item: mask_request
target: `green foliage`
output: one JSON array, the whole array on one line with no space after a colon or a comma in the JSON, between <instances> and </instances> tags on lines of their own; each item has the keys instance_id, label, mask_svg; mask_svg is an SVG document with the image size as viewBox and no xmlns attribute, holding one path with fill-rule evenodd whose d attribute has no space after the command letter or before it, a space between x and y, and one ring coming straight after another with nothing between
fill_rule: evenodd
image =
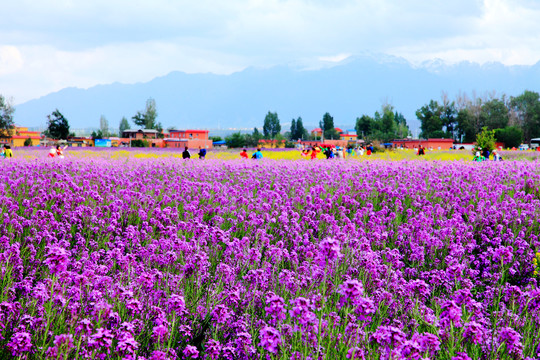
<instances>
[{"instance_id":1,"label":"green foliage","mask_svg":"<svg viewBox=\"0 0 540 360\"><path fill-rule=\"evenodd\" d=\"M325 140L326 139L339 139L339 133L335 130L334 121L333 117L327 112L323 115L323 116L322 120L318 123L323 132Z\"/></svg>"},{"instance_id":2,"label":"green foliage","mask_svg":"<svg viewBox=\"0 0 540 360\"><path fill-rule=\"evenodd\" d=\"M355 129L358 135L358 137L368 141L373 140L378 140L383 142L387 142L397 138L406 138L410 133L406 118L402 114L394 110L393 106L386 104L382 106L380 113L379 111L375 112L375 116L373 118L367 115L363 115L356 119Z\"/></svg>"},{"instance_id":3,"label":"green foliage","mask_svg":"<svg viewBox=\"0 0 540 360\"><path fill-rule=\"evenodd\" d=\"M477 134L476 138L477 148L486 149L490 151L491 152L494 148L495 150L495 132L494 130L490 130L486 127L484 127L481 133Z\"/></svg>"},{"instance_id":4,"label":"green foliage","mask_svg":"<svg viewBox=\"0 0 540 360\"><path fill-rule=\"evenodd\" d=\"M4 96L0 95L0 138L7 138L11 137L10 132L14 128L15 124L14 126L13 114L15 110L9 101L4 98Z\"/></svg>"},{"instance_id":5,"label":"green foliage","mask_svg":"<svg viewBox=\"0 0 540 360\"><path fill-rule=\"evenodd\" d=\"M131 147L139 147L137 148L149 147L149 145L148 141L141 139L132 139L131 142Z\"/></svg>"},{"instance_id":6,"label":"green foliage","mask_svg":"<svg viewBox=\"0 0 540 360\"><path fill-rule=\"evenodd\" d=\"M289 138L292 140L305 139L307 139L308 135L308 131L304 128L302 118L298 116L298 119L292 119Z\"/></svg>"},{"instance_id":7,"label":"green foliage","mask_svg":"<svg viewBox=\"0 0 540 360\"><path fill-rule=\"evenodd\" d=\"M356 122L355 129L357 133L359 138L364 138L370 135L372 132L374 128L374 121L370 116L366 115L362 115L361 117L356 117Z\"/></svg>"},{"instance_id":8,"label":"green foliage","mask_svg":"<svg viewBox=\"0 0 540 360\"><path fill-rule=\"evenodd\" d=\"M264 122L263 129L263 133L265 138L273 138L281 131L281 127L280 122L278 116L276 112L273 113L269 111L265 117Z\"/></svg>"},{"instance_id":9,"label":"green foliage","mask_svg":"<svg viewBox=\"0 0 540 360\"><path fill-rule=\"evenodd\" d=\"M540 96L537 92L525 91L522 95L511 98L510 103L511 108L516 115L517 121L523 132L524 141L529 142L531 138L540 137Z\"/></svg>"},{"instance_id":10,"label":"green foliage","mask_svg":"<svg viewBox=\"0 0 540 360\"><path fill-rule=\"evenodd\" d=\"M122 135L124 131L130 129L130 125L128 120L126 117L122 117L122 118L119 125L119 135L120 137L124 136Z\"/></svg>"},{"instance_id":11,"label":"green foliage","mask_svg":"<svg viewBox=\"0 0 540 360\"><path fill-rule=\"evenodd\" d=\"M469 109L463 109L458 112L457 117L457 137L461 142L470 143L475 141L476 137L476 130L473 123L473 115Z\"/></svg>"},{"instance_id":12,"label":"green foliage","mask_svg":"<svg viewBox=\"0 0 540 360\"><path fill-rule=\"evenodd\" d=\"M101 129L97 130L99 131L93 131L91 134L91 136L93 140L98 139L103 139L104 137L104 135Z\"/></svg>"},{"instance_id":13,"label":"green foliage","mask_svg":"<svg viewBox=\"0 0 540 360\"><path fill-rule=\"evenodd\" d=\"M498 142L503 142L507 148L518 147L522 143L523 133L519 127L515 126L510 126L503 129L495 129L495 137Z\"/></svg>"},{"instance_id":14,"label":"green foliage","mask_svg":"<svg viewBox=\"0 0 540 360\"><path fill-rule=\"evenodd\" d=\"M58 108L49 115L47 115L48 122L47 129L44 133L53 139L58 139L67 140L70 133L69 130L70 126L68 120L60 113Z\"/></svg>"},{"instance_id":15,"label":"green foliage","mask_svg":"<svg viewBox=\"0 0 540 360\"><path fill-rule=\"evenodd\" d=\"M236 148L245 147L246 145L246 139L244 135L239 132L236 132L225 138L226 144L229 148Z\"/></svg>"},{"instance_id":16,"label":"green foliage","mask_svg":"<svg viewBox=\"0 0 540 360\"><path fill-rule=\"evenodd\" d=\"M27 146L32 146L32 140L31 138L26 138L28 139L25 139L24 144L25 148Z\"/></svg>"},{"instance_id":17,"label":"green foliage","mask_svg":"<svg viewBox=\"0 0 540 360\"><path fill-rule=\"evenodd\" d=\"M224 140L219 136L212 136L208 138L214 142L221 141Z\"/></svg>"},{"instance_id":18,"label":"green foliage","mask_svg":"<svg viewBox=\"0 0 540 360\"><path fill-rule=\"evenodd\" d=\"M418 110L416 112L416 117L420 120L421 124L421 129L420 138L436 138L435 134L437 131L437 136L442 130L443 124L441 118L442 108L437 101L431 100L429 104L423 106Z\"/></svg>"},{"instance_id":19,"label":"green foliage","mask_svg":"<svg viewBox=\"0 0 540 360\"><path fill-rule=\"evenodd\" d=\"M146 129L156 129L161 128L161 124L156 122L157 116L157 112L155 99L149 98L146 103L146 107L144 112L138 111L132 118L135 124L140 127Z\"/></svg>"},{"instance_id":20,"label":"green foliage","mask_svg":"<svg viewBox=\"0 0 540 360\"><path fill-rule=\"evenodd\" d=\"M508 124L509 119L508 114L509 110L503 100L497 99L493 99L484 103L483 103L480 116L481 116L481 124L491 130L505 128Z\"/></svg>"}]
</instances>

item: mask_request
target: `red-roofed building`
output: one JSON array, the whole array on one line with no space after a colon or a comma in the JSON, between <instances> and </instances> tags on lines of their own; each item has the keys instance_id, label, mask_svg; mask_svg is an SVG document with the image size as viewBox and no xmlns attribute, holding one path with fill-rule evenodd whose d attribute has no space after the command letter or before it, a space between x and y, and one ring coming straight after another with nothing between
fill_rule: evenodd
<instances>
[{"instance_id":1,"label":"red-roofed building","mask_svg":"<svg viewBox=\"0 0 540 360\"><path fill-rule=\"evenodd\" d=\"M28 131L28 127L15 126L13 129L9 130L9 137L4 139L0 140L0 144L1 143L15 147L23 147L26 140L30 139L31 146L35 146L39 145L41 137L40 132Z\"/></svg>"}]
</instances>

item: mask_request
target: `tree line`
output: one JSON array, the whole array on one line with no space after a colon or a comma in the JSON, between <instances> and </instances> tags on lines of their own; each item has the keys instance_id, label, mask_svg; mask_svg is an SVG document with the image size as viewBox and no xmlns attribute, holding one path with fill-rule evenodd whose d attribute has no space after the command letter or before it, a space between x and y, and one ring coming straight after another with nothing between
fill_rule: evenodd
<instances>
[{"instance_id":1,"label":"tree line","mask_svg":"<svg viewBox=\"0 0 540 360\"><path fill-rule=\"evenodd\" d=\"M477 134L481 133L483 128L493 131L497 141L504 142L506 147L518 147L522 142L529 143L532 138L540 137L540 95L536 92L526 90L518 96L507 96L503 94L499 97L492 93L482 97L469 97L465 94L457 96L452 102L444 92L440 102L433 100L416 111L416 115L421 124L420 138L446 138L453 139L459 142L467 143L475 141Z\"/></svg>"},{"instance_id":2,"label":"tree line","mask_svg":"<svg viewBox=\"0 0 540 360\"><path fill-rule=\"evenodd\" d=\"M527 90L517 96L497 96L493 93L480 97L469 97L465 94L461 94L451 101L444 92L439 102L433 99L416 111L416 116L420 122L420 138L447 138L466 143L475 141L477 135L485 128L493 130L497 141L504 142L507 147L517 146L523 142L529 143L532 138L540 137L540 95L536 92ZM383 142L388 142L398 138L404 138L411 135L406 118L390 104L385 104L372 116L365 114L356 118L355 129L359 138L369 141L376 140ZM313 140L318 139L316 135L308 133L301 117L292 120L290 129L283 133L278 113L269 111L265 117L261 132L256 127L251 134L235 133L225 138L228 147L256 147L261 139L284 140L290 147L296 140ZM139 111L131 118L134 124L142 128L158 130L158 136L163 137L163 127L157 120L158 113L155 100L149 97L144 110ZM66 139L71 136L69 122L58 109L47 115L47 128L43 134L54 139ZM0 94L0 138L9 138L9 129L14 128L13 114L14 109L10 101ZM333 118L327 111L319 122L324 139L339 139L339 134L335 128ZM110 129L108 120L102 115L100 119L100 129L91 133L94 139L117 135ZM122 117L118 129L118 137L131 126L127 117Z\"/></svg>"}]
</instances>

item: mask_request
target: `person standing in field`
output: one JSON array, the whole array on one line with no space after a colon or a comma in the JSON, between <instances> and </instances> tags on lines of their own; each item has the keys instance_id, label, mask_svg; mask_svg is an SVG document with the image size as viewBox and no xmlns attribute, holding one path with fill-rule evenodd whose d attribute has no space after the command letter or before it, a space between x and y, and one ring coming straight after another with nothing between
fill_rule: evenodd
<instances>
[{"instance_id":1,"label":"person standing in field","mask_svg":"<svg viewBox=\"0 0 540 360\"><path fill-rule=\"evenodd\" d=\"M205 148L203 149L200 145L199 148L199 154L198 152L199 159L204 160L206 155L206 151L207 152Z\"/></svg>"},{"instance_id":2,"label":"person standing in field","mask_svg":"<svg viewBox=\"0 0 540 360\"><path fill-rule=\"evenodd\" d=\"M63 149L64 151L67 147L67 145L63 148L59 145L57 145L56 148L56 154L59 158L63 159L64 158Z\"/></svg>"},{"instance_id":3,"label":"person standing in field","mask_svg":"<svg viewBox=\"0 0 540 360\"><path fill-rule=\"evenodd\" d=\"M263 156L260 148L257 148L257 151L254 153L253 153L251 158L254 159L258 160L263 158Z\"/></svg>"},{"instance_id":4,"label":"person standing in field","mask_svg":"<svg viewBox=\"0 0 540 360\"><path fill-rule=\"evenodd\" d=\"M186 146L184 151L182 153L182 158L185 159L190 159L191 155L189 151L187 146Z\"/></svg>"},{"instance_id":5,"label":"person standing in field","mask_svg":"<svg viewBox=\"0 0 540 360\"><path fill-rule=\"evenodd\" d=\"M248 155L246 149L242 149L244 150L240 153L241 158L246 159L248 159Z\"/></svg>"},{"instance_id":6,"label":"person standing in field","mask_svg":"<svg viewBox=\"0 0 540 360\"><path fill-rule=\"evenodd\" d=\"M316 159L319 152L320 152L320 148L318 149L317 147L313 146L311 154L311 160L315 160Z\"/></svg>"},{"instance_id":7,"label":"person standing in field","mask_svg":"<svg viewBox=\"0 0 540 360\"><path fill-rule=\"evenodd\" d=\"M5 145L4 148L4 157L7 158L11 158L13 157L13 153L10 146L9 145Z\"/></svg>"}]
</instances>

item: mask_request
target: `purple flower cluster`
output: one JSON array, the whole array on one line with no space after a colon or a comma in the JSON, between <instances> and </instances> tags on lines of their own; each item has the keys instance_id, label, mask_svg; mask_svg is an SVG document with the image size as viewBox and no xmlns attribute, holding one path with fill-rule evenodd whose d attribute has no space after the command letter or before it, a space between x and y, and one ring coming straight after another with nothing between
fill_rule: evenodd
<instances>
[{"instance_id":1,"label":"purple flower cluster","mask_svg":"<svg viewBox=\"0 0 540 360\"><path fill-rule=\"evenodd\" d=\"M536 255L540 248L540 168L535 161L511 161L476 164L453 162L263 162L222 161L188 162L163 157L152 159L109 159L85 158L62 161L24 160L0 162L0 354L4 357L35 359L289 359L473 359L482 358L531 359L540 357L540 294Z\"/></svg>"}]
</instances>

